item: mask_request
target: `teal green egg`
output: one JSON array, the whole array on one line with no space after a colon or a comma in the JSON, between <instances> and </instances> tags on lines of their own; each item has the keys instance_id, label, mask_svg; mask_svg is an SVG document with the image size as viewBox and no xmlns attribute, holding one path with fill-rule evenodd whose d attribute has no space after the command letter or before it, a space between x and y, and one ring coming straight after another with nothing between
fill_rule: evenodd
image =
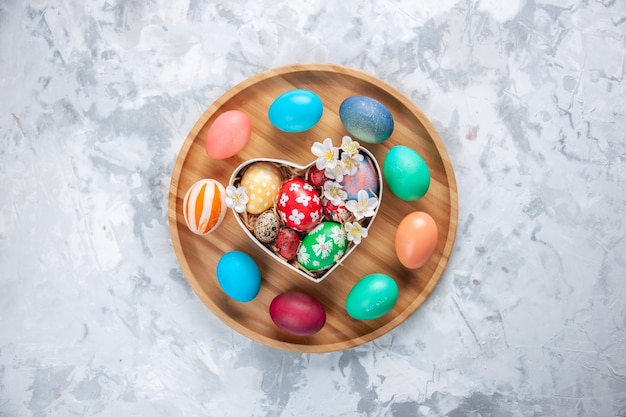
<instances>
[{"instance_id":1,"label":"teal green egg","mask_svg":"<svg viewBox=\"0 0 626 417\"><path fill-rule=\"evenodd\" d=\"M399 293L397 285L393 278L385 274L379 273L375 273L366 276L361 279L353 286L346 299L346 312L353 318L359 320L373 320L381 317L388 313L395 305L397 301Z\"/></svg>"},{"instance_id":2,"label":"teal green egg","mask_svg":"<svg viewBox=\"0 0 626 417\"><path fill-rule=\"evenodd\" d=\"M268 117L271 123L277 128L286 132L302 132L311 128L321 119L323 112L323 104L319 96L311 91L303 89L296 89L285 92L275 99L268 110Z\"/></svg>"},{"instance_id":3,"label":"teal green egg","mask_svg":"<svg viewBox=\"0 0 626 417\"><path fill-rule=\"evenodd\" d=\"M387 153L384 163L383 170L384 179L392 193L402 200L409 201L416 201L425 195L429 188L431 179L429 169L424 159L414 150L406 146L393 146Z\"/></svg>"},{"instance_id":4,"label":"teal green egg","mask_svg":"<svg viewBox=\"0 0 626 417\"><path fill-rule=\"evenodd\" d=\"M297 253L297 260L304 268L310 271L320 271L328 268L334 265L345 253L347 246L347 237L341 224L334 222L322 222L308 233L303 239Z\"/></svg>"}]
</instances>

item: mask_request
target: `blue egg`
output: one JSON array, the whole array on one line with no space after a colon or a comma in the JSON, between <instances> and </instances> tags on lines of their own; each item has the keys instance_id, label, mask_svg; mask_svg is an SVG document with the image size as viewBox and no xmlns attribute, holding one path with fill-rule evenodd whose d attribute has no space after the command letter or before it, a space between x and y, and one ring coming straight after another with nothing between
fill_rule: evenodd
<instances>
[{"instance_id":1,"label":"blue egg","mask_svg":"<svg viewBox=\"0 0 626 417\"><path fill-rule=\"evenodd\" d=\"M309 90L298 89L287 91L276 98L269 108L268 115L270 122L277 128L286 132L302 132L311 128L321 119L323 111L323 105L321 100L318 95Z\"/></svg>"},{"instance_id":2,"label":"blue egg","mask_svg":"<svg viewBox=\"0 0 626 417\"><path fill-rule=\"evenodd\" d=\"M340 118L345 128L352 136L361 141L373 144L381 143L388 139L394 130L394 121L391 112L380 102L372 98L364 96L353 96L344 100L340 106L339 113Z\"/></svg>"},{"instance_id":3,"label":"blue egg","mask_svg":"<svg viewBox=\"0 0 626 417\"><path fill-rule=\"evenodd\" d=\"M220 259L217 266L217 275L218 281L223 291L230 297L237 301L246 302L253 300L259 292L261 284L261 277L259 269L256 263L250 256L243 252L237 251L232 251L224 254Z\"/></svg>"},{"instance_id":4,"label":"blue egg","mask_svg":"<svg viewBox=\"0 0 626 417\"><path fill-rule=\"evenodd\" d=\"M368 157L365 156L360 162L357 171L354 175L345 175L341 184L343 186L343 190L347 193L347 200L358 200L358 191L363 190L368 191L370 197L377 197L379 194L379 180L377 171L373 164Z\"/></svg>"}]
</instances>

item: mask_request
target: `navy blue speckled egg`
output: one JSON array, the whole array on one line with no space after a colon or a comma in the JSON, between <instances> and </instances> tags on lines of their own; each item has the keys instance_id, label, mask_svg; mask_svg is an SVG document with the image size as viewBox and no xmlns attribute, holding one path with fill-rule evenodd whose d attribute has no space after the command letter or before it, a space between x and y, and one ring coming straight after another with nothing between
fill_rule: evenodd
<instances>
[{"instance_id":1,"label":"navy blue speckled egg","mask_svg":"<svg viewBox=\"0 0 626 417\"><path fill-rule=\"evenodd\" d=\"M381 143L390 137L394 128L394 121L391 113L383 104L372 98L364 96L353 96L344 100L340 106L339 113L340 118L345 128L352 136L361 141L373 144Z\"/></svg>"}]
</instances>

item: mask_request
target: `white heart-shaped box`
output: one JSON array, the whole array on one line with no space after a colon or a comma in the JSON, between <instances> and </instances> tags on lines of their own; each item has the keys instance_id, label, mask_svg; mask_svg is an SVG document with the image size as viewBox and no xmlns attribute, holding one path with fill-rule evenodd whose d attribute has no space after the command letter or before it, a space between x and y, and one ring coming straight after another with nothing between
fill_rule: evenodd
<instances>
[{"instance_id":1,"label":"white heart-shaped box","mask_svg":"<svg viewBox=\"0 0 626 417\"><path fill-rule=\"evenodd\" d=\"M251 239L265 251L270 257L293 270L302 276L314 282L320 282L330 275L358 246L352 242L348 242L347 250L338 262L328 269L314 273L306 270L298 264L297 260L288 261L281 257L269 247L259 241L248 227L242 218L242 215L233 210L236 219L240 226L248 236ZM257 162L267 162L275 164L278 166L287 167L295 173L297 172L301 174L296 176L304 177L309 168L315 164L315 160L305 166L298 165L286 160L267 158L256 158L247 161L239 165L234 171L229 180L229 185L236 186L246 168ZM376 170L379 186L379 191L377 197L379 202L377 207L373 216L368 218L366 224L365 228L369 231L380 208L382 200L383 190L383 181L382 172L376 159L370 151L361 146L359 152L363 153L371 162Z\"/></svg>"}]
</instances>

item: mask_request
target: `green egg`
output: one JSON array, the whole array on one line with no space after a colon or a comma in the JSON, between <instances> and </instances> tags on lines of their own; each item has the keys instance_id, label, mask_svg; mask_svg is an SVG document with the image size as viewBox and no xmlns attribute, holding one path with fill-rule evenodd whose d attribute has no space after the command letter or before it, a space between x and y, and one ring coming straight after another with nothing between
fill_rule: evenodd
<instances>
[{"instance_id":1,"label":"green egg","mask_svg":"<svg viewBox=\"0 0 626 417\"><path fill-rule=\"evenodd\" d=\"M396 304L398 297L398 287L394 279L385 274L379 273L375 273L366 276L359 280L352 288L346 299L346 312L353 318L359 320L371 320L379 318L388 313Z\"/></svg>"},{"instance_id":2,"label":"green egg","mask_svg":"<svg viewBox=\"0 0 626 417\"><path fill-rule=\"evenodd\" d=\"M425 195L429 188L431 179L429 169L423 158L414 150L406 146L399 145L391 148L388 152L385 159L383 168L384 178L390 190L399 198L406 201L416 201Z\"/></svg>"},{"instance_id":3,"label":"green egg","mask_svg":"<svg viewBox=\"0 0 626 417\"><path fill-rule=\"evenodd\" d=\"M308 233L303 239L297 254L297 260L303 267L310 271L320 271L328 268L335 264L345 253L347 246L347 237L341 224L334 222L322 222Z\"/></svg>"}]
</instances>

